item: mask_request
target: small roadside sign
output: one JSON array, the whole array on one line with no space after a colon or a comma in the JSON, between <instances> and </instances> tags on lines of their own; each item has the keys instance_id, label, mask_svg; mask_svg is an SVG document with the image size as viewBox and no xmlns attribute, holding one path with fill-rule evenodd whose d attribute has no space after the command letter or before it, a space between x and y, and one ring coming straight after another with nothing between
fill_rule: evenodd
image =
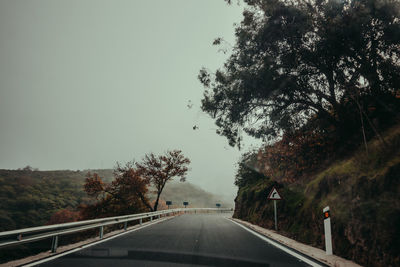
<instances>
[{"instance_id":1,"label":"small roadside sign","mask_svg":"<svg viewBox=\"0 0 400 267\"><path fill-rule=\"evenodd\" d=\"M167 206L172 205L172 201L166 201L166 205L169 205Z\"/></svg>"},{"instance_id":2,"label":"small roadside sign","mask_svg":"<svg viewBox=\"0 0 400 267\"><path fill-rule=\"evenodd\" d=\"M275 230L278 231L277 216L277 211L276 200L281 200L283 199L281 195L279 193L275 187L273 187L269 194L267 198L269 200L274 200L274 212L275 226Z\"/></svg>"},{"instance_id":3,"label":"small roadside sign","mask_svg":"<svg viewBox=\"0 0 400 267\"><path fill-rule=\"evenodd\" d=\"M273 187L268 196L267 199L272 200L281 200L283 199L275 187Z\"/></svg>"},{"instance_id":4,"label":"small roadside sign","mask_svg":"<svg viewBox=\"0 0 400 267\"><path fill-rule=\"evenodd\" d=\"M185 207L190 204L187 202L183 202L183 204Z\"/></svg>"},{"instance_id":5,"label":"small roadside sign","mask_svg":"<svg viewBox=\"0 0 400 267\"><path fill-rule=\"evenodd\" d=\"M222 205L218 203L217 202L216 207L220 208L221 206Z\"/></svg>"}]
</instances>

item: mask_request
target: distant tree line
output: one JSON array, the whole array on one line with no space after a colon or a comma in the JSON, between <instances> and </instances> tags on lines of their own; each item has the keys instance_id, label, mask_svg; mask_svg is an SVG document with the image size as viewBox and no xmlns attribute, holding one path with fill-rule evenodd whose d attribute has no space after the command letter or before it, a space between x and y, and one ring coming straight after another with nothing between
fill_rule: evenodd
<instances>
[{"instance_id":1,"label":"distant tree line","mask_svg":"<svg viewBox=\"0 0 400 267\"><path fill-rule=\"evenodd\" d=\"M23 168L19 168L16 170L23 171L31 172L34 171L39 171L39 170L38 168L34 168L29 165L28 165Z\"/></svg>"}]
</instances>

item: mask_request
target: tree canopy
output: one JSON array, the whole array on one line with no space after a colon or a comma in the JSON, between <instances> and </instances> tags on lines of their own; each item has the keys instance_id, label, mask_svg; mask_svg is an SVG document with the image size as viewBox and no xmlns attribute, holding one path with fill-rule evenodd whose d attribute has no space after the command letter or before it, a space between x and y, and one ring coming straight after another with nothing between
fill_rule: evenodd
<instances>
[{"instance_id":1,"label":"tree canopy","mask_svg":"<svg viewBox=\"0 0 400 267\"><path fill-rule=\"evenodd\" d=\"M285 132L290 132L302 127L312 119L318 119L324 122L317 125L321 131L333 126L338 134L350 126L349 119L352 113L357 112L357 103L361 103L365 116L369 104L379 109L393 114L398 111L398 100L394 96L400 82L400 2L393 0L312 0L308 1L298 0L245 0L247 7L243 13L243 20L236 28L236 43L229 58L221 69L211 72L205 68L201 69L198 77L205 88L204 96L202 100L202 109L216 120L219 134L227 137L231 145L240 145L243 131L252 136L265 139L273 139ZM221 39L217 38L213 43L219 45Z\"/></svg>"},{"instance_id":2,"label":"tree canopy","mask_svg":"<svg viewBox=\"0 0 400 267\"><path fill-rule=\"evenodd\" d=\"M137 170L132 167L134 167L133 163L127 163L125 166L117 165L114 172L114 180L110 183L104 183L100 177L95 172L94 174L88 173L84 186L85 192L90 196L96 199L96 202L90 205L85 205L81 207L81 213L84 218L94 218L110 216L130 214L144 211L151 208L146 194L148 190L148 181L142 178Z\"/></svg>"},{"instance_id":3,"label":"tree canopy","mask_svg":"<svg viewBox=\"0 0 400 267\"><path fill-rule=\"evenodd\" d=\"M171 181L174 177L179 177L181 182L184 182L186 179L186 174L188 170L188 165L190 164L190 160L182 154L181 150L175 150L171 151L167 151L164 155L157 156L152 153L145 155L141 163L137 163L136 165L139 172L147 181L155 187L155 192L157 196L152 210L156 211L159 203L160 196L167 182Z\"/></svg>"},{"instance_id":4,"label":"tree canopy","mask_svg":"<svg viewBox=\"0 0 400 267\"><path fill-rule=\"evenodd\" d=\"M129 214L147 210L156 211L159 205L160 196L167 182L171 181L174 177L179 177L182 182L186 180L186 175L190 161L180 150L173 150L157 156L152 153L145 155L141 163L129 162L124 166L118 164L114 171L114 180L110 183L104 183L97 173L88 173L84 186L85 192L91 197L96 200L93 204L82 206L81 210L83 218L94 218L104 216L111 216ZM153 206L149 199L148 194L150 186L154 187L156 197Z\"/></svg>"}]
</instances>

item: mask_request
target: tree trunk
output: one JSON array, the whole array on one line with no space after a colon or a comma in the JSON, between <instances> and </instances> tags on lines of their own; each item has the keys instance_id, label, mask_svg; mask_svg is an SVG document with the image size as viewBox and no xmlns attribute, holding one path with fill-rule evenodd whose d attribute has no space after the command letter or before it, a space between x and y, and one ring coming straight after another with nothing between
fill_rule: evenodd
<instances>
[{"instance_id":1,"label":"tree trunk","mask_svg":"<svg viewBox=\"0 0 400 267\"><path fill-rule=\"evenodd\" d=\"M362 131L364 143L367 156L369 156L368 149L367 141L365 133L364 123L362 111L360 105L357 103L358 104L360 116L361 122Z\"/></svg>"},{"instance_id":2,"label":"tree trunk","mask_svg":"<svg viewBox=\"0 0 400 267\"><path fill-rule=\"evenodd\" d=\"M150 211L153 211L153 209L150 204L146 200L143 194L140 194L139 196L143 204L148 208L149 208Z\"/></svg>"},{"instance_id":3,"label":"tree trunk","mask_svg":"<svg viewBox=\"0 0 400 267\"><path fill-rule=\"evenodd\" d=\"M160 194L161 196L161 191L157 193L157 197L154 205L153 211L157 211L158 206L159 202Z\"/></svg>"},{"instance_id":4,"label":"tree trunk","mask_svg":"<svg viewBox=\"0 0 400 267\"><path fill-rule=\"evenodd\" d=\"M385 150L386 149L388 148L388 144L386 143L384 139L381 135L378 130L363 109L362 111L371 127L375 133L378 138L381 142Z\"/></svg>"},{"instance_id":5,"label":"tree trunk","mask_svg":"<svg viewBox=\"0 0 400 267\"><path fill-rule=\"evenodd\" d=\"M342 116L339 104L338 103L336 98L335 87L334 75L333 71L328 71L327 76L329 91L329 101L337 117L338 122L342 122Z\"/></svg>"},{"instance_id":6,"label":"tree trunk","mask_svg":"<svg viewBox=\"0 0 400 267\"><path fill-rule=\"evenodd\" d=\"M153 211L157 211L158 206L159 202L159 199L164 187L165 187L165 185L168 180L164 182L161 186L161 188L158 188L157 196L154 206Z\"/></svg>"}]
</instances>

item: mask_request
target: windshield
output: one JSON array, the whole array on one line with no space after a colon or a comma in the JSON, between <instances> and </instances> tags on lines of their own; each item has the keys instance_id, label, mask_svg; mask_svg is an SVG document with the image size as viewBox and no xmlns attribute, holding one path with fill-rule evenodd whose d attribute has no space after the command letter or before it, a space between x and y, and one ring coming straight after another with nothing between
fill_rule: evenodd
<instances>
[{"instance_id":1,"label":"windshield","mask_svg":"<svg viewBox=\"0 0 400 267\"><path fill-rule=\"evenodd\" d=\"M336 263L369 266L395 266L400 264L398 237L400 233L399 171L400 167L400 2L396 0L254 0L86 1L0 1L0 263L13 266L23 265L108 266L113 264L147 266L181 265L236 266L332 266Z\"/></svg>"}]
</instances>

